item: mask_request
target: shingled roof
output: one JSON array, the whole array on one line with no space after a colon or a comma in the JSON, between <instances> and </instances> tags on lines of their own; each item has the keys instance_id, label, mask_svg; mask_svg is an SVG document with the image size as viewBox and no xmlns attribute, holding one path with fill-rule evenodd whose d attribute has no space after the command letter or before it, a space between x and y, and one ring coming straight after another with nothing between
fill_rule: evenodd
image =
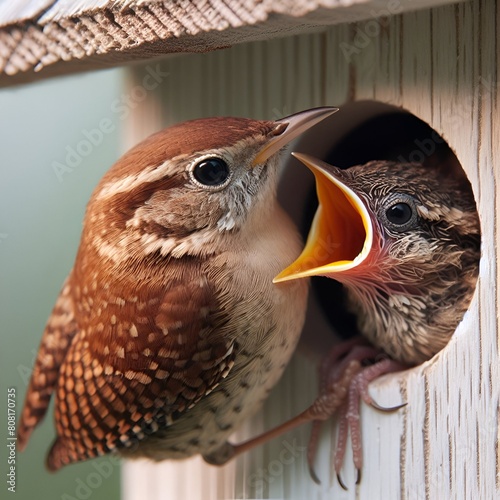
<instances>
[{"instance_id":1,"label":"shingled roof","mask_svg":"<svg viewBox=\"0 0 500 500\"><path fill-rule=\"evenodd\" d=\"M173 0L167 1L149 0L16 0L0 0L0 85L10 85L53 75L106 67L178 52L205 52L230 46L241 42L266 39L320 29L322 26L397 14L407 10L453 2L453 0L230 0Z\"/></svg>"}]
</instances>

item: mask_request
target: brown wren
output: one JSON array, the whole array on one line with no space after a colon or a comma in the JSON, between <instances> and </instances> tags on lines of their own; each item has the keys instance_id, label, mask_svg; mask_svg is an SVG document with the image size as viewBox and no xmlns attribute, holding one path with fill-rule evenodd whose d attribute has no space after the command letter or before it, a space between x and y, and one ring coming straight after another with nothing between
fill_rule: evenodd
<instances>
[{"instance_id":1,"label":"brown wren","mask_svg":"<svg viewBox=\"0 0 500 500\"><path fill-rule=\"evenodd\" d=\"M307 420L323 420L340 409L338 449L334 459L334 466L341 486L345 487L338 474L342 463L349 428L353 445L353 456L359 479L362 461L361 440L359 422L359 397L379 410L384 410L373 401L368 392L368 383L383 374L427 361L447 344L470 304L478 276L480 253L480 225L475 203L470 187L431 168L418 164L376 161L342 170L305 154L291 153L314 172L319 203L304 250L296 260L277 276L275 282L282 283L310 276L322 276L335 279L344 285L351 310L357 315L359 331L377 350L357 340L351 341L344 347L336 347L323 364L321 372L321 393L317 401L293 422L292 426ZM316 426L309 452L311 470L317 436ZM360 364L369 358L376 363L364 369ZM380 352L391 358L380 360ZM285 430L291 427L291 422L284 426Z\"/></svg>"},{"instance_id":2,"label":"brown wren","mask_svg":"<svg viewBox=\"0 0 500 500\"><path fill-rule=\"evenodd\" d=\"M304 320L308 287L306 279L273 285L273 277L300 253L301 242L294 226L275 199L281 149L299 134L337 110L333 108L317 108L275 121L259 121L240 118L209 118L178 124L155 134L125 154L104 176L92 194L86 213L81 241L74 265L62 289L42 337L18 429L18 446L24 450L30 435L47 411L51 396L55 393L56 438L47 458L47 466L52 472L68 464L109 453L160 460L202 454L209 462L222 463L233 454L227 438L241 422L255 412L280 377L296 345Z\"/></svg>"}]
</instances>

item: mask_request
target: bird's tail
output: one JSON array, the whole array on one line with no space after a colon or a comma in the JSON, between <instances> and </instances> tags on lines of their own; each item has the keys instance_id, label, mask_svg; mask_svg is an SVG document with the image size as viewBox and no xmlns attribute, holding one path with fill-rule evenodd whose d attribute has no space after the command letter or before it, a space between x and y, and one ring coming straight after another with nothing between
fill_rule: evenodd
<instances>
[{"instance_id":1,"label":"bird's tail","mask_svg":"<svg viewBox=\"0 0 500 500\"><path fill-rule=\"evenodd\" d=\"M58 437L54 442L47 456L46 461L46 465L47 469L51 472L55 472L64 466L79 460L75 453L73 453L70 447L68 447L64 440L64 438Z\"/></svg>"},{"instance_id":2,"label":"bird's tail","mask_svg":"<svg viewBox=\"0 0 500 500\"><path fill-rule=\"evenodd\" d=\"M24 450L32 432L44 417L47 411L51 397L58 380L60 367L74 336L77 331L77 327L73 317L69 286L67 282L63 287L45 329L34 366L17 430L17 446L20 451Z\"/></svg>"}]
</instances>

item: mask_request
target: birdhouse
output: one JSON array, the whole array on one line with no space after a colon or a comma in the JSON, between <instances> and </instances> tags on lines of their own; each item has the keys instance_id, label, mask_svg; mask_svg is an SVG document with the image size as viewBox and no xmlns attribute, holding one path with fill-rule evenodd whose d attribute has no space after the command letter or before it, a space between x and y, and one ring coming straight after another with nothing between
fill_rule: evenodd
<instances>
[{"instance_id":1,"label":"birdhouse","mask_svg":"<svg viewBox=\"0 0 500 500\"><path fill-rule=\"evenodd\" d=\"M8 87L70 73L96 70L113 66L127 66L120 95L113 102L115 116L120 118L122 142L129 148L162 127L189 119L212 116L239 116L260 119L278 119L298 111L319 106L337 106L340 111L293 143L293 151L308 153L344 168L380 158L444 166L452 174L470 181L481 223L481 256L479 277L471 305L448 345L428 362L403 372L387 375L370 384L370 392L383 406L408 405L389 414L362 405L363 469L358 485L349 447L341 476L348 490L342 489L331 470L331 451L335 438L335 420L324 423L314 467L322 484L312 482L306 465L310 427L299 428L218 468L207 464L199 457L177 462L123 461L121 498L125 500L183 498L203 500L221 498L332 498L351 499L498 498L500 494L499 396L500 392L499 338L500 296L499 246L500 118L498 81L500 13L496 0L364 0L319 0L158 2L152 0L137 2L25 2L21 5L0 4L0 85ZM312 287L306 323L298 350L261 411L233 435L233 442L244 441L300 413L317 395L317 366L322 354L341 337L324 297L332 291L316 280ZM287 153L279 192L282 203L305 234L314 209L314 180L305 169ZM83 485L98 499L100 488L87 485L88 472L79 474ZM106 482L106 474L95 470L94 484ZM76 115L64 127L80 127ZM29 471L19 471L19 480L28 481ZM35 349L44 324L31 343ZM66 498L78 497L72 489ZM71 466L63 473L71 478ZM28 149L31 137L24 137Z\"/></svg>"}]
</instances>

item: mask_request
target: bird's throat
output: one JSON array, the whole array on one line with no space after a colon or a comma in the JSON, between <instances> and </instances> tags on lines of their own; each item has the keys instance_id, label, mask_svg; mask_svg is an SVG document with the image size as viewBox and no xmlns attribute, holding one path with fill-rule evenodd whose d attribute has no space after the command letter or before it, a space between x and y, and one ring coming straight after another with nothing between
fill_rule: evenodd
<instances>
[{"instance_id":1,"label":"bird's throat","mask_svg":"<svg viewBox=\"0 0 500 500\"><path fill-rule=\"evenodd\" d=\"M319 206L312 224L305 247L300 256L277 276L274 281L278 282L310 276L329 275L356 268L368 257L373 244L373 229L370 217L364 203L358 195L328 171L324 169L319 160L300 155L299 159L307 165L313 172L315 176Z\"/></svg>"}]
</instances>

